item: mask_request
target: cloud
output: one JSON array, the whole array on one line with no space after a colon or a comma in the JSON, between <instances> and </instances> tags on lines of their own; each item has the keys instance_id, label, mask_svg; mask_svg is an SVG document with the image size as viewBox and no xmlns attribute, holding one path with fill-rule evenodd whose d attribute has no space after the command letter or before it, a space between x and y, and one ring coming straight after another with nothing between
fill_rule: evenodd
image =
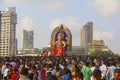
<instances>
[{"instance_id":1,"label":"cloud","mask_svg":"<svg viewBox=\"0 0 120 80\"><path fill-rule=\"evenodd\" d=\"M27 3L32 0L3 0L3 2L11 4L22 4Z\"/></svg>"},{"instance_id":2,"label":"cloud","mask_svg":"<svg viewBox=\"0 0 120 80\"><path fill-rule=\"evenodd\" d=\"M17 4L22 5L32 5L30 4L37 6L38 8L38 6L44 11L52 12L53 11L61 11L65 9L67 4L66 3L67 0L3 0L3 2L8 4L12 4L17 5L15 4L19 5Z\"/></svg>"},{"instance_id":3,"label":"cloud","mask_svg":"<svg viewBox=\"0 0 120 80\"><path fill-rule=\"evenodd\" d=\"M46 1L42 2L40 6L42 10L51 12L54 11L60 11L65 9L66 7L66 5L65 0L55 0L57 1L53 0L55 1Z\"/></svg>"},{"instance_id":4,"label":"cloud","mask_svg":"<svg viewBox=\"0 0 120 80\"><path fill-rule=\"evenodd\" d=\"M72 37L73 41L72 40L73 44L73 45L77 45L80 46L80 22L79 18L71 16L70 16L68 17L67 17L63 19L56 19L52 20L49 27L50 27L51 31L57 27L61 24L62 24L69 29L70 29L71 33L72 33Z\"/></svg>"},{"instance_id":5,"label":"cloud","mask_svg":"<svg viewBox=\"0 0 120 80\"><path fill-rule=\"evenodd\" d=\"M57 27L61 24L65 25L66 27L70 29L70 31L74 34L79 34L80 30L80 22L79 18L71 16L70 16L68 17L67 17L63 19L55 19L51 21L50 26L49 26L51 30L52 30Z\"/></svg>"},{"instance_id":6,"label":"cloud","mask_svg":"<svg viewBox=\"0 0 120 80\"><path fill-rule=\"evenodd\" d=\"M35 26L33 19L32 20L29 16L25 16L23 19L22 18L20 23L23 29L29 30L33 30Z\"/></svg>"},{"instance_id":7,"label":"cloud","mask_svg":"<svg viewBox=\"0 0 120 80\"><path fill-rule=\"evenodd\" d=\"M95 30L94 35L94 39L100 40L100 39L104 40L104 41L106 45L107 47L108 45L108 48L112 50L112 51L116 53L116 52L120 52L119 49L118 49L120 46L118 43L119 39L118 41L116 35L114 31L111 31L103 32L99 30ZM118 46L119 46L119 47L118 47Z\"/></svg>"},{"instance_id":8,"label":"cloud","mask_svg":"<svg viewBox=\"0 0 120 80\"><path fill-rule=\"evenodd\" d=\"M120 11L120 0L89 0L88 4L89 4L97 11L103 16L108 17L113 16L119 13Z\"/></svg>"},{"instance_id":9,"label":"cloud","mask_svg":"<svg viewBox=\"0 0 120 80\"><path fill-rule=\"evenodd\" d=\"M49 26L51 30L51 31L57 27L61 24L63 23L61 19L55 19L53 20L52 20Z\"/></svg>"},{"instance_id":10,"label":"cloud","mask_svg":"<svg viewBox=\"0 0 120 80\"><path fill-rule=\"evenodd\" d=\"M79 36L75 34L80 34L80 22L79 18L71 16L69 18L68 16L65 20L65 23L64 23L71 31L74 35Z\"/></svg>"},{"instance_id":11,"label":"cloud","mask_svg":"<svg viewBox=\"0 0 120 80\"><path fill-rule=\"evenodd\" d=\"M95 30L94 35L94 39L106 39L107 41L113 39L114 37L114 32L113 31L109 32L104 32L97 30Z\"/></svg>"},{"instance_id":12,"label":"cloud","mask_svg":"<svg viewBox=\"0 0 120 80\"><path fill-rule=\"evenodd\" d=\"M110 47L112 50L112 45L115 45L113 43L115 40L114 41L115 35L114 31L103 32L99 30L95 30L93 35L95 40L96 38L97 40L101 39L105 41L106 45Z\"/></svg>"}]
</instances>

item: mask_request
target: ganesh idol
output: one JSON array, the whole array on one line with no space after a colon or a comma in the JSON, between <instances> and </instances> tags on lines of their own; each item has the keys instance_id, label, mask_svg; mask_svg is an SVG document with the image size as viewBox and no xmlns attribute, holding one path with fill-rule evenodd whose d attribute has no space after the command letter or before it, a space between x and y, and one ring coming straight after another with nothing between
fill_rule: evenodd
<instances>
[{"instance_id":1,"label":"ganesh idol","mask_svg":"<svg viewBox=\"0 0 120 80\"><path fill-rule=\"evenodd\" d=\"M54 42L53 40L52 45L52 52L54 56L64 56L67 44L67 42L68 41L64 41L64 34L61 32L60 32L57 37L57 41ZM67 40L67 36L66 39Z\"/></svg>"}]
</instances>

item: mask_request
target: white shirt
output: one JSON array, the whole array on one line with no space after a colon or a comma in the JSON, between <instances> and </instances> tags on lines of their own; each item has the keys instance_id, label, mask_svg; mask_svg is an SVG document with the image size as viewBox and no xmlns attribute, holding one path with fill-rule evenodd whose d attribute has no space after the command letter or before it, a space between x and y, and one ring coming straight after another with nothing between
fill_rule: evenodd
<instances>
[{"instance_id":1,"label":"white shirt","mask_svg":"<svg viewBox=\"0 0 120 80\"><path fill-rule=\"evenodd\" d=\"M55 69L54 71L52 68L49 68L48 72L47 70L46 73L50 72L54 75L56 75Z\"/></svg>"},{"instance_id":2,"label":"white shirt","mask_svg":"<svg viewBox=\"0 0 120 80\"><path fill-rule=\"evenodd\" d=\"M106 65L102 64L99 69L101 70L102 79L104 77L105 77L107 70L107 69Z\"/></svg>"},{"instance_id":3,"label":"white shirt","mask_svg":"<svg viewBox=\"0 0 120 80\"><path fill-rule=\"evenodd\" d=\"M97 67L91 67L91 71L93 72L96 68ZM91 76L91 80L94 80L93 76Z\"/></svg>"},{"instance_id":4,"label":"white shirt","mask_svg":"<svg viewBox=\"0 0 120 80\"><path fill-rule=\"evenodd\" d=\"M7 67L4 72L3 77L6 77L8 73L9 69Z\"/></svg>"},{"instance_id":5,"label":"white shirt","mask_svg":"<svg viewBox=\"0 0 120 80\"><path fill-rule=\"evenodd\" d=\"M2 67L1 73L4 74L4 73L6 66L7 65L3 64Z\"/></svg>"}]
</instances>

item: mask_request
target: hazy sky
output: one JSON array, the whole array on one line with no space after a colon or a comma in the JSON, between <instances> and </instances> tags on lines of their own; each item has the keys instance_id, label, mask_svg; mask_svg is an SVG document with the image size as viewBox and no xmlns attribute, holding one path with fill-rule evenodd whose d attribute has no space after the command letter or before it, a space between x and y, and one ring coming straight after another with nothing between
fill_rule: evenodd
<instances>
[{"instance_id":1,"label":"hazy sky","mask_svg":"<svg viewBox=\"0 0 120 80\"><path fill-rule=\"evenodd\" d=\"M22 48L23 40L23 29L32 30L34 30L35 37L34 42L34 46L38 48L40 48L44 47L48 45L50 41L50 37L53 29L59 25L61 23L68 27L71 31L73 38L73 46L79 46L80 44L80 29L83 25L89 21L93 21L94 25L94 39L103 39L108 47L113 51L117 53L120 53L120 9L120 0L0 0L0 10L4 10L8 7L16 7L17 17L17 31L18 45L19 47L17 48Z\"/></svg>"}]
</instances>

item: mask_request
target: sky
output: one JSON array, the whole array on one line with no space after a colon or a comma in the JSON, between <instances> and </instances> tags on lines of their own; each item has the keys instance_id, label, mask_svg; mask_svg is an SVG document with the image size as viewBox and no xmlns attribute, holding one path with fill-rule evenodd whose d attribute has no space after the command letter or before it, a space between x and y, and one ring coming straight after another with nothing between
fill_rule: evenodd
<instances>
[{"instance_id":1,"label":"sky","mask_svg":"<svg viewBox=\"0 0 120 80\"><path fill-rule=\"evenodd\" d=\"M93 32L94 39L98 39L96 40L103 39L105 42L106 46L114 52L120 54L120 30L120 21L119 23L120 17L120 0L0 0L0 10L2 11L6 9L8 7L16 7L17 19L16 32L16 36L18 40L18 49L22 48L23 46L23 31L24 29L29 30L33 30L34 32L34 47L37 48L47 47L50 41L52 30L56 27L57 27L61 24L62 24L69 28L72 34L72 45L75 46L80 46L80 30L87 22L91 21L93 22L94 34Z\"/></svg>"}]
</instances>

